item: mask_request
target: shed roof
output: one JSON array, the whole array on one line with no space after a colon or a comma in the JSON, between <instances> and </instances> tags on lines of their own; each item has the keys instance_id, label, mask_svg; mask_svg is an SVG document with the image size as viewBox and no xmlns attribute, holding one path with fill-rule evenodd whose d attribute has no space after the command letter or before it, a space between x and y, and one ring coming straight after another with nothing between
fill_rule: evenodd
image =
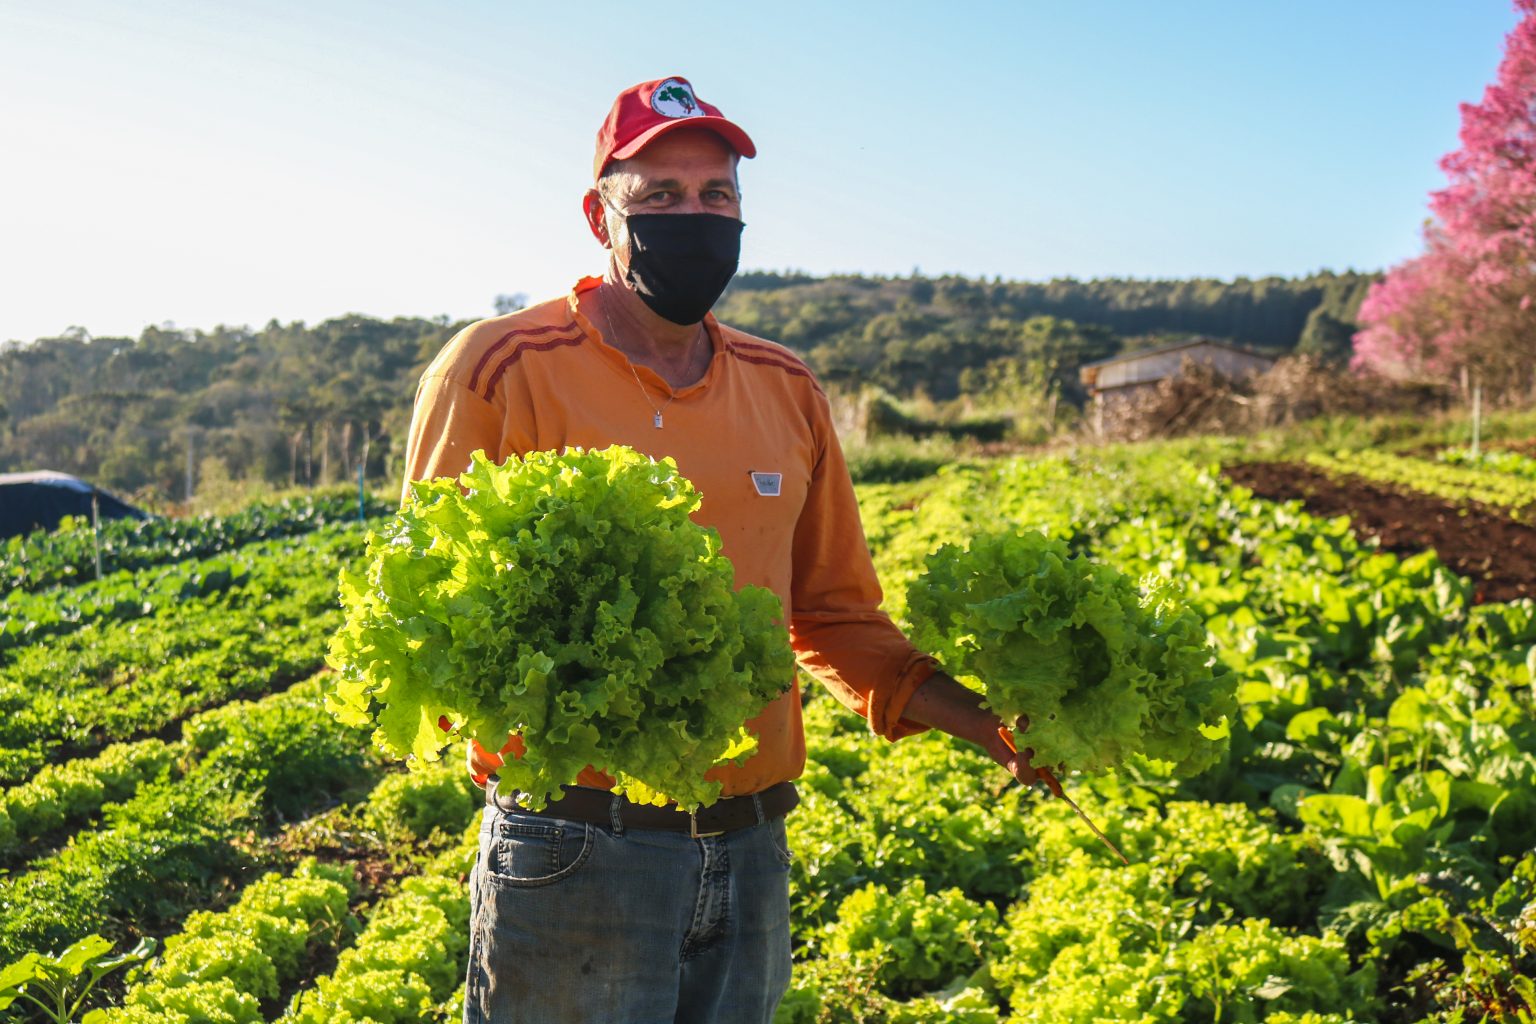
<instances>
[{"instance_id":1,"label":"shed roof","mask_svg":"<svg viewBox=\"0 0 1536 1024\"><path fill-rule=\"evenodd\" d=\"M1121 362L1133 361L1141 358L1173 352L1183 349L1201 346L1208 346L1222 348L1255 358L1275 362L1278 356L1260 352L1222 340L1210 338L1196 338L1150 348L1124 352L1111 357L1083 364L1080 369L1094 368Z\"/></svg>"}]
</instances>

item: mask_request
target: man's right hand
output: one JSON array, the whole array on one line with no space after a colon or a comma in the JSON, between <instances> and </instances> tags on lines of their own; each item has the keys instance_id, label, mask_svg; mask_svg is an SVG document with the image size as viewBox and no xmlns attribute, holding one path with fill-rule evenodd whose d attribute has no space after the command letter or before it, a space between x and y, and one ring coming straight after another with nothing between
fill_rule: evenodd
<instances>
[{"instance_id":1,"label":"man's right hand","mask_svg":"<svg viewBox=\"0 0 1536 1024\"><path fill-rule=\"evenodd\" d=\"M488 786L488 777L503 765L504 759L498 754L487 751L477 740L469 738L466 749L466 766L476 784L482 788Z\"/></svg>"},{"instance_id":2,"label":"man's right hand","mask_svg":"<svg viewBox=\"0 0 1536 1024\"><path fill-rule=\"evenodd\" d=\"M489 752L472 737L468 741L466 749L466 767L474 782L483 789L487 786L489 776L504 764L504 760L500 755ZM439 727L445 732L451 731L452 724L446 715L441 715L438 721ZM501 753L505 753L513 748L515 741L510 735L507 742L503 747Z\"/></svg>"}]
</instances>

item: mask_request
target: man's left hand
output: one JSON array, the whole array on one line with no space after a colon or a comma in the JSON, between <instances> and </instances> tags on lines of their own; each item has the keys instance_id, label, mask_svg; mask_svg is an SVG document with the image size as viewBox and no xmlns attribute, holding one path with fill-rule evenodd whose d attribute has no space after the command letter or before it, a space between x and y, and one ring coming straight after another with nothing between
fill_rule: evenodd
<instances>
[{"instance_id":1,"label":"man's left hand","mask_svg":"<svg viewBox=\"0 0 1536 1024\"><path fill-rule=\"evenodd\" d=\"M1031 765L1034 755L1033 749L1026 746L1015 751L1005 740L1000 727L993 730L995 742L986 747L988 754L1010 772L1015 778L1026 786L1032 785L1041 778L1036 769ZM1012 731L1015 736L1027 730L1029 722L1027 716L1020 716Z\"/></svg>"}]
</instances>

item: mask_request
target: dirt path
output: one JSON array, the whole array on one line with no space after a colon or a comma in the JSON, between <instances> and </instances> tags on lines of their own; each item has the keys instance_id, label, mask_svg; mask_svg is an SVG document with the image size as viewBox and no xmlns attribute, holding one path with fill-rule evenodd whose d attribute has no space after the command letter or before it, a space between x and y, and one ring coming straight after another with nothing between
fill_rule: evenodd
<instances>
[{"instance_id":1,"label":"dirt path","mask_svg":"<svg viewBox=\"0 0 1536 1024\"><path fill-rule=\"evenodd\" d=\"M1383 549L1406 555L1432 547L1446 565L1474 582L1476 603L1503 601L1536 596L1536 527L1520 524L1500 510L1474 504L1456 505L1434 497L1396 489L1364 480L1335 478L1307 465L1280 462L1234 464L1223 468L1226 476L1264 498L1275 500L1302 499L1307 511L1324 516L1349 515L1357 535L1378 538Z\"/></svg>"}]
</instances>

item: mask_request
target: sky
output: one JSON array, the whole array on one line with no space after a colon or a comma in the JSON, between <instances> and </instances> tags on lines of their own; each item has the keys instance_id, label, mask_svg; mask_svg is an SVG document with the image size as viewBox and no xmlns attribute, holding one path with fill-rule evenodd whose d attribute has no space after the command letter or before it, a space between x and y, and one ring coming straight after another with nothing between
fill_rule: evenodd
<instances>
[{"instance_id":1,"label":"sky","mask_svg":"<svg viewBox=\"0 0 1536 1024\"><path fill-rule=\"evenodd\" d=\"M1460 103L1479 100L1518 16L1509 0L1292 0L1286 4L1167 0L713 4L346 0L0 0L0 341L51 336L75 325L100 338L167 323L193 328L364 315L466 318L491 315L497 294L557 295L605 261L580 216L597 129L618 91L638 82L679 74L753 137L759 156L742 164L743 268L894 275L955 273L1009 279L1302 275L1320 269L1380 270L1417 253L1429 193L1446 182L1437 160L1456 147Z\"/></svg>"}]
</instances>

